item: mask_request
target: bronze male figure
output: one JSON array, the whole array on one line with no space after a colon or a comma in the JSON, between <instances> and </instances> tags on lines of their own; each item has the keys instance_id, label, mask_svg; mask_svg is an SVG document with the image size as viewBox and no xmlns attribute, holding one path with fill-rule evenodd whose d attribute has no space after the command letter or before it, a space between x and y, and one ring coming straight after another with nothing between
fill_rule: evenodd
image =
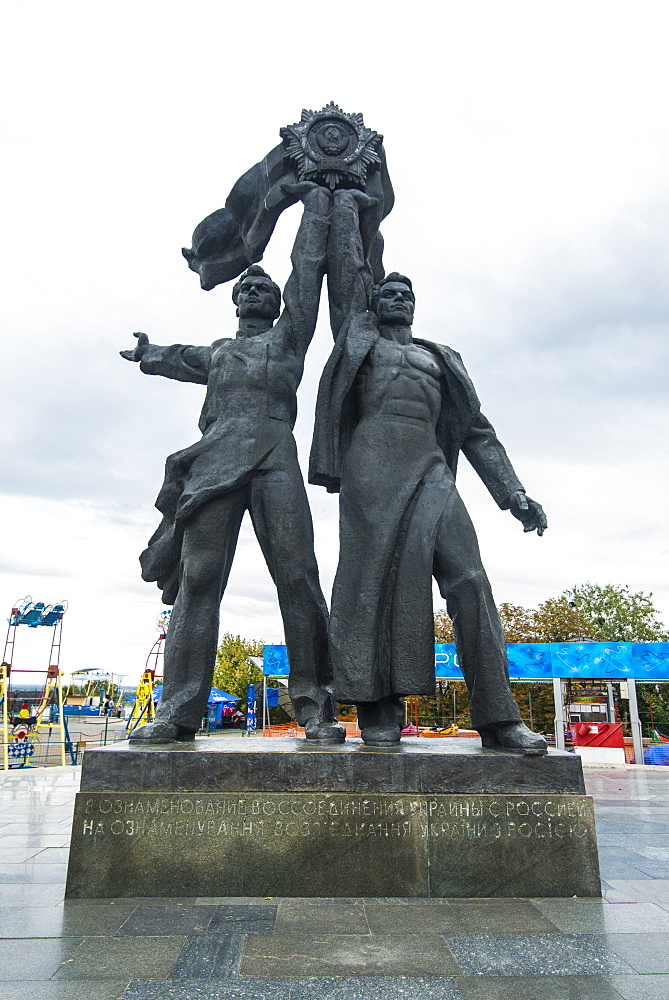
<instances>
[{"instance_id":1,"label":"bronze male figure","mask_svg":"<svg viewBox=\"0 0 669 1000\"><path fill-rule=\"evenodd\" d=\"M309 480L340 493L340 555L331 604L330 637L337 700L356 704L364 742L378 747L398 744L403 720L403 695L434 692L434 638L431 577L435 576L453 622L460 663L470 694L472 724L480 732L484 747L545 753L545 741L525 728L509 686L505 638L482 563L474 528L455 486L458 453L463 452L500 506L522 521L525 530L543 533L547 521L540 505L528 497L490 423L482 414L474 387L457 353L447 347L412 337L415 298L409 278L391 273L368 293L369 283L360 238L348 259L348 271L359 276L349 300L351 312L340 332L320 383Z\"/></svg>"},{"instance_id":2,"label":"bronze male figure","mask_svg":"<svg viewBox=\"0 0 669 1000\"><path fill-rule=\"evenodd\" d=\"M167 459L164 483L156 503L164 518L141 557L143 579L159 583L165 604L175 604L165 645L163 693L155 722L134 730L130 740L145 743L192 739L200 726L210 689L218 640L219 609L231 567L243 515L248 510L272 578L276 584L291 668L289 689L299 723L305 726L307 738L324 743L342 742L345 731L337 725L327 633L328 614L320 585L314 551L312 522L293 435L297 409L296 392L303 373L305 355L314 333L325 263L332 195L311 181L285 187L289 196L302 198L305 209L292 253L293 269L284 291L285 308L279 317L281 292L259 265L251 266L232 289L239 319L237 336L218 340L209 347L185 346L157 347L142 333L134 350L121 352L126 359L139 362L142 372L208 386L200 420L201 440Z\"/></svg>"}]
</instances>

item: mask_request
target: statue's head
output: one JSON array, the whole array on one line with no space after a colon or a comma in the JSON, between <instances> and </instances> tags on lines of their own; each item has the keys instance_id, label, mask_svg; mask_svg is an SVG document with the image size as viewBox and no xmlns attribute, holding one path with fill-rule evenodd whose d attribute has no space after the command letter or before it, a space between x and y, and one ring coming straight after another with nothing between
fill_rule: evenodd
<instances>
[{"instance_id":1,"label":"statue's head","mask_svg":"<svg viewBox=\"0 0 669 1000\"><path fill-rule=\"evenodd\" d=\"M414 316L415 300L411 280L398 272L392 272L375 285L372 290L370 304L371 309L376 315L380 323L411 326Z\"/></svg>"},{"instance_id":2,"label":"statue's head","mask_svg":"<svg viewBox=\"0 0 669 1000\"><path fill-rule=\"evenodd\" d=\"M239 278L232 289L232 299L237 308L237 315L241 318L257 318L266 319L272 322L279 316L281 305L281 291L279 287L259 265L253 264Z\"/></svg>"}]
</instances>

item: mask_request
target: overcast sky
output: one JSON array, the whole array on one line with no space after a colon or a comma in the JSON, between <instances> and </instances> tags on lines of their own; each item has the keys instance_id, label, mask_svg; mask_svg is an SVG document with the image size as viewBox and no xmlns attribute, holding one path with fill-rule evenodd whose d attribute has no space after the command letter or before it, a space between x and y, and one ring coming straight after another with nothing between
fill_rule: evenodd
<instances>
[{"instance_id":1,"label":"overcast sky","mask_svg":"<svg viewBox=\"0 0 669 1000\"><path fill-rule=\"evenodd\" d=\"M4 1L0 29L3 239L1 261L3 330L0 616L25 594L49 603L68 598L62 664L67 671L98 666L137 678L155 636L160 592L140 579L137 557L159 520L153 505L167 455L195 441L203 388L144 375L117 355L141 329L155 342L207 344L236 330L229 284L204 293L180 254L198 221L222 205L235 180L279 141L279 128L333 100L383 135L397 204L384 224L386 268L410 274L418 300L414 332L460 350L489 416L530 495L545 505L550 529L540 540L499 510L464 461L458 481L478 532L496 600L532 606L578 582L612 582L651 592L668 622L667 524L669 157L664 3L526 2L327 5L128 2L109 3ZM283 630L271 581L247 519L222 608L222 630L282 643ZM324 309L300 388L297 436L305 469L317 382L331 345ZM322 584L328 598L337 561L337 500L310 487ZM263 264L283 285L299 214L297 207L282 217ZM40 630L21 629L15 664L48 663L48 640Z\"/></svg>"}]
</instances>

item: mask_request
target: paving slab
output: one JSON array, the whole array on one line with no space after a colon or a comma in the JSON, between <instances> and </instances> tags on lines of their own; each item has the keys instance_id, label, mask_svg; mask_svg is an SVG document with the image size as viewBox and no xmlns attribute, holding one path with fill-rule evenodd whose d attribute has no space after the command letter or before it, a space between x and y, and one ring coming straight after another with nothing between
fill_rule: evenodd
<instances>
[{"instance_id":1,"label":"paving slab","mask_svg":"<svg viewBox=\"0 0 669 1000\"><path fill-rule=\"evenodd\" d=\"M364 904L348 905L337 905L322 907L316 911L313 906L285 901L278 906L275 928L275 933L289 936L303 933L308 936L312 935L316 920L319 934L332 934L351 935L358 934L369 935L370 931L366 916L366 910Z\"/></svg>"},{"instance_id":2,"label":"paving slab","mask_svg":"<svg viewBox=\"0 0 669 1000\"><path fill-rule=\"evenodd\" d=\"M474 976L484 975L511 976L602 975L608 973L631 974L634 970L598 936L588 934L510 935L491 935L449 936L447 940L458 962L466 974Z\"/></svg>"},{"instance_id":3,"label":"paving slab","mask_svg":"<svg viewBox=\"0 0 669 1000\"><path fill-rule=\"evenodd\" d=\"M486 976L462 978L456 980L463 1000L620 1000L621 995L607 978L595 975L589 976L575 976L525 977L490 977ZM637 979L641 977L621 976L617 979ZM644 996L644 1000L657 1000L649 994Z\"/></svg>"},{"instance_id":4,"label":"paving slab","mask_svg":"<svg viewBox=\"0 0 669 1000\"><path fill-rule=\"evenodd\" d=\"M141 975L153 978L167 978L186 940L184 936L172 937L146 937L141 939L110 937L92 937L85 940L53 977L57 980L118 980L119 970L130 979ZM86 988L82 986L82 994Z\"/></svg>"},{"instance_id":5,"label":"paving slab","mask_svg":"<svg viewBox=\"0 0 669 1000\"><path fill-rule=\"evenodd\" d=\"M207 930L217 908L213 906L199 906L192 904L162 906L136 906L118 929L118 936L158 936L202 934Z\"/></svg>"},{"instance_id":6,"label":"paving slab","mask_svg":"<svg viewBox=\"0 0 669 1000\"><path fill-rule=\"evenodd\" d=\"M669 974L669 933L653 933L652 926L647 928L646 933L607 934L606 941L609 947L622 958L636 971L640 973L656 973Z\"/></svg>"},{"instance_id":7,"label":"paving slab","mask_svg":"<svg viewBox=\"0 0 669 1000\"><path fill-rule=\"evenodd\" d=\"M65 889L64 885L48 883L40 884L19 883L2 886L0 890L2 897L2 906L22 908L27 907L53 907L61 903L64 899Z\"/></svg>"},{"instance_id":8,"label":"paving slab","mask_svg":"<svg viewBox=\"0 0 669 1000\"><path fill-rule=\"evenodd\" d=\"M627 976L608 976L610 982L624 1000L669 1000L669 975L654 975Z\"/></svg>"},{"instance_id":9,"label":"paving slab","mask_svg":"<svg viewBox=\"0 0 669 1000\"><path fill-rule=\"evenodd\" d=\"M176 979L192 978L197 979L216 979L237 975L245 937L241 934L235 933L189 937L180 953L169 978Z\"/></svg>"},{"instance_id":10,"label":"paving slab","mask_svg":"<svg viewBox=\"0 0 669 1000\"><path fill-rule=\"evenodd\" d=\"M419 1000L462 1000L462 994L452 978L442 977L368 977L362 980L354 978L313 978L295 979L291 987L290 1000L358 1000Z\"/></svg>"},{"instance_id":11,"label":"paving slab","mask_svg":"<svg viewBox=\"0 0 669 1000\"><path fill-rule=\"evenodd\" d=\"M35 981L31 982L27 992L30 1000L120 1000L128 985L128 979L98 982L88 981L85 986L85 996L82 996L82 982L39 982ZM16 984L0 983L0 1000L20 1000L22 994L18 992Z\"/></svg>"},{"instance_id":12,"label":"paving slab","mask_svg":"<svg viewBox=\"0 0 669 1000\"><path fill-rule=\"evenodd\" d=\"M4 885L30 883L59 884L65 885L67 870L67 865L35 865L28 863L11 865L5 864L0 865L0 886Z\"/></svg>"},{"instance_id":13,"label":"paving slab","mask_svg":"<svg viewBox=\"0 0 669 1000\"><path fill-rule=\"evenodd\" d=\"M312 933L310 937L303 935L275 935L271 937L248 936L240 967L240 976L259 976L275 974L300 977L315 975L326 977L355 976L451 976L461 971L443 937L416 937L381 935L320 935Z\"/></svg>"},{"instance_id":14,"label":"paving slab","mask_svg":"<svg viewBox=\"0 0 669 1000\"><path fill-rule=\"evenodd\" d=\"M656 932L669 932L669 912L653 903L645 902L611 904L607 902L584 900L565 900L553 899L536 904L542 913L561 931L571 933L638 933L646 929Z\"/></svg>"},{"instance_id":15,"label":"paving slab","mask_svg":"<svg viewBox=\"0 0 669 1000\"><path fill-rule=\"evenodd\" d=\"M48 980L62 968L62 963L68 960L77 950L82 943L81 938L59 938L40 941L37 947L35 940L0 940L0 982L9 982L18 983L36 980Z\"/></svg>"},{"instance_id":16,"label":"paving slab","mask_svg":"<svg viewBox=\"0 0 669 1000\"><path fill-rule=\"evenodd\" d=\"M217 905L208 929L211 934L235 933L244 934L248 933L261 934L273 934L275 928L277 909L277 905L245 905Z\"/></svg>"},{"instance_id":17,"label":"paving slab","mask_svg":"<svg viewBox=\"0 0 669 1000\"><path fill-rule=\"evenodd\" d=\"M132 913L134 906L128 906L123 903L109 906L92 905L74 908L65 903L54 907L0 907L0 938L10 939L108 936L116 933Z\"/></svg>"},{"instance_id":18,"label":"paving slab","mask_svg":"<svg viewBox=\"0 0 669 1000\"><path fill-rule=\"evenodd\" d=\"M274 977L263 977L253 980L251 987L248 981L224 979L140 980L132 981L122 996L124 1000L288 1000L293 980ZM311 995L310 1000L319 1000L316 996Z\"/></svg>"}]
</instances>

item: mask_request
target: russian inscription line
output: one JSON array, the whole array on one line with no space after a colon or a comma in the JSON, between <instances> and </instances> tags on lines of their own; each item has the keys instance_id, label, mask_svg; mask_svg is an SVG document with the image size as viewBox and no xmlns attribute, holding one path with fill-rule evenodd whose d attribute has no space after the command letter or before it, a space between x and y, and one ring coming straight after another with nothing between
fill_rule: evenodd
<instances>
[{"instance_id":1,"label":"russian inscription line","mask_svg":"<svg viewBox=\"0 0 669 1000\"><path fill-rule=\"evenodd\" d=\"M83 797L83 837L181 837L214 838L321 837L443 838L485 840L582 838L588 835L589 805L583 798L566 796L535 798L480 796L440 796L422 799L396 798L391 796L322 798L308 795L264 797L242 797L212 793L204 796L189 795L160 797L153 795L132 797L95 794Z\"/></svg>"}]
</instances>

